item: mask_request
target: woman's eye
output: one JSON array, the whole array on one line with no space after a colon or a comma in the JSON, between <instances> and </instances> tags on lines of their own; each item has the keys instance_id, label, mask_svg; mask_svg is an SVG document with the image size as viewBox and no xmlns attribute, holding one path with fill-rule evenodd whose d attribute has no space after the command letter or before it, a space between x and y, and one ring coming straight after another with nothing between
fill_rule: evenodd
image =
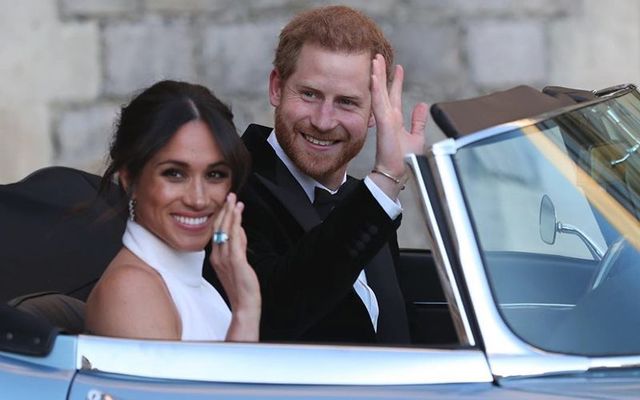
<instances>
[{"instance_id":1,"label":"woman's eye","mask_svg":"<svg viewBox=\"0 0 640 400\"><path fill-rule=\"evenodd\" d=\"M222 180L227 178L230 176L229 172L220 170L213 170L215 171L210 171L208 174L208 178L214 180Z\"/></svg>"},{"instance_id":2,"label":"woman's eye","mask_svg":"<svg viewBox=\"0 0 640 400\"><path fill-rule=\"evenodd\" d=\"M163 176L174 179L179 179L183 177L184 176L182 172L180 170L171 168L173 169L168 169L162 172L162 176Z\"/></svg>"}]
</instances>

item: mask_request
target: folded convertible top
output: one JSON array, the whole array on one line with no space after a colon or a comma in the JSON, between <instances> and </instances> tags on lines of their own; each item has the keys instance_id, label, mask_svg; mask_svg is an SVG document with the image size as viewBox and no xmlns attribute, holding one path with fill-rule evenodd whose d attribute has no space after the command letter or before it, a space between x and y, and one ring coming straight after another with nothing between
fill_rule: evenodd
<instances>
[{"instance_id":1,"label":"folded convertible top","mask_svg":"<svg viewBox=\"0 0 640 400\"><path fill-rule=\"evenodd\" d=\"M590 91L553 86L546 87L543 91L524 85L520 85L510 89L493 93L483 96L456 101L435 103L431 107L431 114L435 122L447 137L456 138L494 126L521 119L535 116L584 101L596 99L598 97Z\"/></svg>"}]
</instances>

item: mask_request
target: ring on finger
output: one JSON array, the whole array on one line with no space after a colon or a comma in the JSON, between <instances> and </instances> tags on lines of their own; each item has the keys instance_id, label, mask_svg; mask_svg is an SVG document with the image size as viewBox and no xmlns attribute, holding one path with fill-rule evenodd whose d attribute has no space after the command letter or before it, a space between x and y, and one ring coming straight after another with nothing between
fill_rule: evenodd
<instances>
[{"instance_id":1,"label":"ring on finger","mask_svg":"<svg viewBox=\"0 0 640 400\"><path fill-rule=\"evenodd\" d=\"M223 231L215 231L213 237L213 243L219 245L226 243L229 239L229 237L227 233Z\"/></svg>"}]
</instances>

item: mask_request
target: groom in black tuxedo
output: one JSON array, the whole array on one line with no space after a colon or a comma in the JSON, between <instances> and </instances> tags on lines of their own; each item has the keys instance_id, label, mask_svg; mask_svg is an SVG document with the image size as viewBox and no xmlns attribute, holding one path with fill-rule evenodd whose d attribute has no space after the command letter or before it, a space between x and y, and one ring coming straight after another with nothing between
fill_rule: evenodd
<instances>
[{"instance_id":1,"label":"groom in black tuxedo","mask_svg":"<svg viewBox=\"0 0 640 400\"><path fill-rule=\"evenodd\" d=\"M410 132L404 128L401 104L403 69L397 66L386 79L393 63L393 50L377 25L368 17L348 7L332 6L309 10L298 15L282 30L269 83L270 102L275 108L275 129L251 124L242 136L253 158L252 173L240 196L245 205L243 224L248 240L248 258L260 280L263 303L261 339L317 342L410 343L405 306L396 277L395 264L398 253L396 234L402 211L397 199L406 177L404 154L423 151L427 104L421 103L414 109ZM363 181L346 176L348 163L362 150L369 127L376 127L376 160L371 172Z\"/></svg>"}]
</instances>

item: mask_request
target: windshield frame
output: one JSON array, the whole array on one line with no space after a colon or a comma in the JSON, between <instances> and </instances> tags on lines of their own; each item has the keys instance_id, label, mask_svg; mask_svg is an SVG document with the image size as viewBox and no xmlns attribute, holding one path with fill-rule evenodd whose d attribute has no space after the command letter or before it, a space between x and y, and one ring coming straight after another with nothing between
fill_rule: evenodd
<instances>
[{"instance_id":1,"label":"windshield frame","mask_svg":"<svg viewBox=\"0 0 640 400\"><path fill-rule=\"evenodd\" d=\"M446 227L453 241L454 255L454 267L461 270L464 281L460 279L455 282L468 296L473 307L470 308L470 324L476 324L494 374L499 378L584 371L601 368L624 367L640 367L640 355L618 355L596 356L570 355L542 350L524 341L513 332L504 321L496 303L489 283L475 230L466 203L453 158L459 150L471 144L507 134L515 130L522 130L561 114L597 104L629 93L635 90L635 86L628 85L608 93L596 100L565 107L533 118L528 118L495 126L455 139L446 139L432 145L426 154L428 167L422 172L430 175L437 183L438 196L443 205L442 209L446 211ZM442 253L446 250L434 242L434 252ZM437 224L434 218L429 218L429 224Z\"/></svg>"}]
</instances>

